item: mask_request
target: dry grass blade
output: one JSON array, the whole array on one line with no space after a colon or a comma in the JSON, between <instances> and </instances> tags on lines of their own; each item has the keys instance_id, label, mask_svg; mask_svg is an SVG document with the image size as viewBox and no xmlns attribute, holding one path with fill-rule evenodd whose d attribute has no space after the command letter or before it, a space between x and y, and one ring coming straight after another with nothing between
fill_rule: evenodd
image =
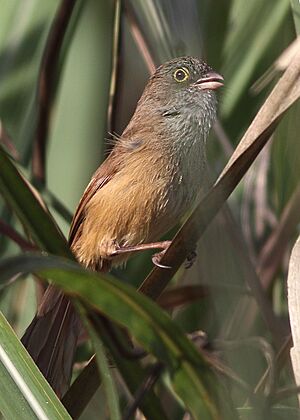
<instances>
[{"instance_id":1,"label":"dry grass blade","mask_svg":"<svg viewBox=\"0 0 300 420\"><path fill-rule=\"evenodd\" d=\"M290 353L295 379L297 387L300 383L300 287L299 283L300 269L300 237L299 237L293 249L290 260L289 267L287 284L288 286L288 301L289 313L293 342L293 346L290 351ZM298 398L300 404L300 394Z\"/></svg>"},{"instance_id":2,"label":"dry grass blade","mask_svg":"<svg viewBox=\"0 0 300 420\"><path fill-rule=\"evenodd\" d=\"M154 268L150 274L145 280L141 286L140 291L155 299L159 296L184 260L189 252L193 250L197 241L239 182L274 131L281 118L287 110L300 96L300 51L277 84L245 134L222 173L213 187L202 200L185 224L176 235L171 245L162 259L161 264L172 267L169 270Z\"/></svg>"},{"instance_id":3,"label":"dry grass blade","mask_svg":"<svg viewBox=\"0 0 300 420\"><path fill-rule=\"evenodd\" d=\"M282 53L268 70L252 85L251 90L254 94L260 93L271 81L275 77L277 72L284 71L288 66L299 49L300 47L300 36L298 36Z\"/></svg>"},{"instance_id":4,"label":"dry grass blade","mask_svg":"<svg viewBox=\"0 0 300 420\"><path fill-rule=\"evenodd\" d=\"M287 246L290 239L295 231L300 219L299 206L300 208L300 184L296 189L282 213L279 223L270 235L263 247L258 258L258 272L264 289L268 289L281 263L287 249Z\"/></svg>"}]
</instances>

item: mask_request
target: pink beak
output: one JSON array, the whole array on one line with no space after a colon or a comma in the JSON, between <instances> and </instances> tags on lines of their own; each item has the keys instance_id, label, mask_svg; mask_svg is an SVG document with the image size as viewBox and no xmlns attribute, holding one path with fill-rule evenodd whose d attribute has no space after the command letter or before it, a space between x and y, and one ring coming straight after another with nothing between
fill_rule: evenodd
<instances>
[{"instance_id":1,"label":"pink beak","mask_svg":"<svg viewBox=\"0 0 300 420\"><path fill-rule=\"evenodd\" d=\"M224 85L224 79L221 75L217 73L212 71L213 72L209 72L206 76L199 79L194 83L199 89L204 90L210 89L211 90L215 90Z\"/></svg>"}]
</instances>

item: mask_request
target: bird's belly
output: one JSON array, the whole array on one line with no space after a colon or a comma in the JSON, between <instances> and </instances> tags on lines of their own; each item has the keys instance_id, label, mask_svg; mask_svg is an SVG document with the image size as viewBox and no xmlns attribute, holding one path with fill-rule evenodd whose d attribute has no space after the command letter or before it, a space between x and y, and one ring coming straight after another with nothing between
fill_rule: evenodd
<instances>
[{"instance_id":1,"label":"bird's belly","mask_svg":"<svg viewBox=\"0 0 300 420\"><path fill-rule=\"evenodd\" d=\"M128 177L124 176L117 177L99 190L90 202L82 228L81 238L77 242L74 251L80 261L90 267L101 267L101 261L109 260L112 253L120 247L126 247L159 240L163 234L167 233L180 219L193 203L198 193L201 180L200 170L180 171L173 173L165 166L165 173L160 170L159 175L153 176L150 171L145 170L139 180L133 183L128 182ZM113 263L120 263L127 259L126 255L112 260Z\"/></svg>"}]
</instances>

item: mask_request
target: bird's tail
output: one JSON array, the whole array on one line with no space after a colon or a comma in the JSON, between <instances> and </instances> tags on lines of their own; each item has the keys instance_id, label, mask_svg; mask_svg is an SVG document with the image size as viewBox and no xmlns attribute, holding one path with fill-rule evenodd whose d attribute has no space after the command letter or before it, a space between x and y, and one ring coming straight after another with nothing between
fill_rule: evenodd
<instances>
[{"instance_id":1,"label":"bird's tail","mask_svg":"<svg viewBox=\"0 0 300 420\"><path fill-rule=\"evenodd\" d=\"M51 285L47 288L37 313L22 338L22 342L41 371L59 397L63 396L69 386L72 372L72 367L78 338L81 331L81 325L80 320L71 303L67 297L60 291Z\"/></svg>"}]
</instances>

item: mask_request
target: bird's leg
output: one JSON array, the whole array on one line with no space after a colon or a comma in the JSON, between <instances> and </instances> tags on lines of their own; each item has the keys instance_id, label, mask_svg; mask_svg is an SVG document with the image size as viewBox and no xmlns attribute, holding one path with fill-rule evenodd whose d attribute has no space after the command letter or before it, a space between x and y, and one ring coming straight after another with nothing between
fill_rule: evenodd
<instances>
[{"instance_id":1,"label":"bird's leg","mask_svg":"<svg viewBox=\"0 0 300 420\"><path fill-rule=\"evenodd\" d=\"M152 258L153 263L157 266L163 268L170 268L170 267L162 265L159 262L169 246L171 242L172 241L162 241L160 242L156 242L131 246L127 246L118 248L110 254L111 259L112 258L123 254L129 253L133 253L142 251L150 249L162 249L162 251L153 255Z\"/></svg>"}]
</instances>

